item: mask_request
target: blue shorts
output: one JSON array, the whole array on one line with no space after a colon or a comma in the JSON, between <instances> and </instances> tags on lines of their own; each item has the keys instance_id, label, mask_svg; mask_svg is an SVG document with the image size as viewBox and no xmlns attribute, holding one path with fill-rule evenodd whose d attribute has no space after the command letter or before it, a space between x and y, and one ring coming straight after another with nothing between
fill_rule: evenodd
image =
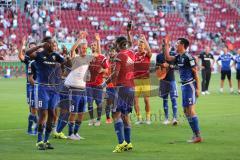
<instances>
[{"instance_id":1,"label":"blue shorts","mask_svg":"<svg viewBox=\"0 0 240 160\"><path fill-rule=\"evenodd\" d=\"M164 97L168 97L169 93L170 95L170 97L178 97L178 95L177 86L175 81L166 81L160 80L159 85L159 96L163 98Z\"/></svg>"},{"instance_id":2,"label":"blue shorts","mask_svg":"<svg viewBox=\"0 0 240 160\"><path fill-rule=\"evenodd\" d=\"M109 87L107 88L106 89L106 99L110 99L110 100L114 101L116 97L116 88L112 88L111 86L111 88Z\"/></svg>"},{"instance_id":3,"label":"blue shorts","mask_svg":"<svg viewBox=\"0 0 240 160\"><path fill-rule=\"evenodd\" d=\"M126 115L133 111L132 110L134 102L134 88L132 87L126 87L121 86L117 87L117 92L116 105L112 110L112 112L120 112L125 115Z\"/></svg>"},{"instance_id":4,"label":"blue shorts","mask_svg":"<svg viewBox=\"0 0 240 160\"><path fill-rule=\"evenodd\" d=\"M30 98L32 90L33 89L31 84L27 83L26 86L26 91L27 99L27 103L30 105L31 98Z\"/></svg>"},{"instance_id":5,"label":"blue shorts","mask_svg":"<svg viewBox=\"0 0 240 160\"><path fill-rule=\"evenodd\" d=\"M67 109L68 110L69 110L71 102L70 103L69 96L69 88L68 88L63 85L59 91L60 99L58 106L58 107Z\"/></svg>"},{"instance_id":6,"label":"blue shorts","mask_svg":"<svg viewBox=\"0 0 240 160\"><path fill-rule=\"evenodd\" d=\"M69 111L73 113L81 113L86 111L86 98L85 94L86 94L85 90L71 89L69 89L69 99L71 103Z\"/></svg>"},{"instance_id":7,"label":"blue shorts","mask_svg":"<svg viewBox=\"0 0 240 160\"><path fill-rule=\"evenodd\" d=\"M184 107L188 107L195 104L196 102L196 82L190 82L192 83L188 83L181 86L182 92L182 106Z\"/></svg>"},{"instance_id":8,"label":"blue shorts","mask_svg":"<svg viewBox=\"0 0 240 160\"><path fill-rule=\"evenodd\" d=\"M98 105L102 103L103 101L103 89L99 87L87 87L86 89L87 101L90 106L91 104L92 106L94 99L97 105Z\"/></svg>"},{"instance_id":9,"label":"blue shorts","mask_svg":"<svg viewBox=\"0 0 240 160\"><path fill-rule=\"evenodd\" d=\"M59 93L56 92L55 87L43 85L37 84L35 84L35 106L40 109L55 109L55 108L59 102L60 98Z\"/></svg>"},{"instance_id":10,"label":"blue shorts","mask_svg":"<svg viewBox=\"0 0 240 160\"><path fill-rule=\"evenodd\" d=\"M34 86L28 83L27 84L26 88L27 86L27 102L31 108L37 108L35 107L34 98Z\"/></svg>"}]
</instances>

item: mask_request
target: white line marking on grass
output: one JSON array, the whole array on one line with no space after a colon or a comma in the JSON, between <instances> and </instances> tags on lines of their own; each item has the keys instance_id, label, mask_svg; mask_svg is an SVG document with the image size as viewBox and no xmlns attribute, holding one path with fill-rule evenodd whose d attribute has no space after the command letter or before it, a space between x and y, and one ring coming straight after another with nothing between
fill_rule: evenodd
<instances>
[{"instance_id":1,"label":"white line marking on grass","mask_svg":"<svg viewBox=\"0 0 240 160\"><path fill-rule=\"evenodd\" d=\"M220 115L222 114L218 114L214 115L216 114L212 115L214 114L210 115L201 115L201 117L221 117L226 116L224 117L235 116L239 116L240 114L240 113L234 113L232 114L224 114ZM13 129L15 128L11 129L0 129L0 132L17 131L22 131L26 129L24 128L19 128Z\"/></svg>"},{"instance_id":2,"label":"white line marking on grass","mask_svg":"<svg viewBox=\"0 0 240 160\"><path fill-rule=\"evenodd\" d=\"M13 131L20 131L25 129L19 128L17 129L0 129L0 132L4 132Z\"/></svg>"}]
</instances>

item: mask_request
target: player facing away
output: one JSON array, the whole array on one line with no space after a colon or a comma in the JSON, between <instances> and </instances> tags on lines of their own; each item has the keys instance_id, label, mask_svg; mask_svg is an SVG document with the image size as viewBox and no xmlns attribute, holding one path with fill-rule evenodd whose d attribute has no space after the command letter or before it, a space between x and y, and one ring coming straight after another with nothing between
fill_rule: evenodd
<instances>
[{"instance_id":1,"label":"player facing away","mask_svg":"<svg viewBox=\"0 0 240 160\"><path fill-rule=\"evenodd\" d=\"M170 94L171 103L172 103L173 118L172 123L173 125L177 125L178 121L177 120L177 99L178 95L174 72L174 63L172 62L166 61L165 58L164 53L161 53L156 56L156 68L166 73L164 77L158 77L160 81L159 82L159 95L163 100L163 106L165 119L163 123L164 124L166 125L170 123L169 119L168 102L168 98ZM175 56L175 54L172 50L170 53L171 56Z\"/></svg>"},{"instance_id":2,"label":"player facing away","mask_svg":"<svg viewBox=\"0 0 240 160\"><path fill-rule=\"evenodd\" d=\"M169 37L168 35L165 39L165 44L166 48L164 53L167 61L174 61L175 63L179 68L179 72L182 85L181 87L182 93L182 104L184 111L186 117L193 132L193 136L191 140L188 140L189 143L197 143L202 142L203 139L201 138L200 133L198 118L195 109L196 98L199 96L199 91L200 87L196 63L195 59L189 54L187 50L189 46L189 42L187 39L183 38L179 38L177 41L176 45L176 49L177 55L175 56L170 56L169 51Z\"/></svg>"},{"instance_id":3,"label":"player facing away","mask_svg":"<svg viewBox=\"0 0 240 160\"><path fill-rule=\"evenodd\" d=\"M83 114L86 110L87 97L86 96L86 85L87 71L90 63L92 59L92 55L87 55L87 41L86 39L87 33L82 31L80 32L80 36L79 38L73 46L71 50L71 54L72 66L71 71L67 77L65 81L65 87L66 85L69 89L69 98L71 102L70 112L69 123L68 138L72 140L76 140L85 139L78 134L78 133L82 123L83 118ZM75 52L78 47L78 54Z\"/></svg>"},{"instance_id":4,"label":"player facing away","mask_svg":"<svg viewBox=\"0 0 240 160\"><path fill-rule=\"evenodd\" d=\"M214 58L212 53L210 53L210 48L211 47L207 46L205 47L205 51L200 53L198 57L199 58L201 62L200 66L201 70L202 80L201 86L202 91L202 95L209 94L210 94L209 90L208 90L211 77L211 73L213 69L213 66L215 62Z\"/></svg>"},{"instance_id":5,"label":"player facing away","mask_svg":"<svg viewBox=\"0 0 240 160\"><path fill-rule=\"evenodd\" d=\"M138 50L135 54L135 60L134 67L135 77L134 81L135 87L135 91L134 106L137 117L137 120L135 124L141 124L142 122L142 118L140 112L139 101L139 97L143 96L144 101L145 105L146 117L146 124L151 124L150 115L150 105L149 100L151 88L150 81L150 71L149 73L150 67L150 62L152 54L150 47L144 35L141 35L139 40L138 43Z\"/></svg>"},{"instance_id":6,"label":"player facing away","mask_svg":"<svg viewBox=\"0 0 240 160\"><path fill-rule=\"evenodd\" d=\"M55 89L56 84L59 84L59 80L62 74L54 74L54 77L51 77L59 65L60 63L64 63L64 59L59 53L53 52L53 46L54 40L50 37L45 37L42 42L42 43L38 45L27 50L25 53L33 59L35 59L36 65L36 73L37 77L35 85L35 103L38 108L39 117L38 124L38 133L36 146L40 150L50 149L54 149L48 140L52 129L53 118L55 113L54 110L59 100L59 95ZM43 48L43 51L37 52L36 51L41 48ZM43 131L45 127L45 134L43 139Z\"/></svg>"},{"instance_id":7,"label":"player facing away","mask_svg":"<svg viewBox=\"0 0 240 160\"><path fill-rule=\"evenodd\" d=\"M102 107L103 97L103 89L101 85L103 82L104 74L107 73L108 64L107 62L107 58L103 55L101 54L100 37L98 33L96 33L95 36L95 40L91 45L92 54L93 58L92 61L91 61L88 69L90 74L89 75L89 79L88 79L86 84L87 88L86 87L87 97L88 109L90 117L89 126L94 126L92 125L99 126L100 126L101 122ZM94 100L97 106L97 117L96 121L94 120L93 109L93 104Z\"/></svg>"},{"instance_id":8,"label":"player facing away","mask_svg":"<svg viewBox=\"0 0 240 160\"><path fill-rule=\"evenodd\" d=\"M135 56L133 52L131 50L127 49L128 45L128 40L124 37L118 37L115 43L116 49L118 53L115 59L115 65L114 74L112 74L112 82L117 85L116 86L117 91L116 96L117 96L116 103L116 104L112 110L112 115L114 122L115 133L116 133L118 140L118 144L113 151L114 153L118 153L127 150L131 150L133 147L131 141L131 129L129 113L132 112L132 109L134 101L134 80L133 82L134 74L134 64Z\"/></svg>"},{"instance_id":9,"label":"player facing away","mask_svg":"<svg viewBox=\"0 0 240 160\"><path fill-rule=\"evenodd\" d=\"M226 75L229 83L230 90L230 93L233 93L233 89L231 77L231 66L232 68L231 62L234 62L233 56L228 52L228 48L226 47L224 47L223 50L224 53L218 57L217 62L220 72L221 70L221 75L220 90L221 94L223 92L224 82L226 77Z\"/></svg>"},{"instance_id":10,"label":"player facing away","mask_svg":"<svg viewBox=\"0 0 240 160\"><path fill-rule=\"evenodd\" d=\"M31 60L29 56L25 54L24 53L25 48L26 44L26 40L25 37L23 37L22 42L21 48L20 48L18 56L21 62L23 62L25 65L26 75L27 79L26 83L26 87L27 103L28 103L30 112L29 111L28 122L27 133L30 135L36 135L35 130L33 132L32 129L34 123L37 124L37 111L35 107L34 108L34 103L31 103L31 99L34 99L33 94L34 90L34 86L31 85L29 81L28 74L28 72L29 64ZM36 43L32 42L31 41L28 45L28 48L31 48L36 46Z\"/></svg>"},{"instance_id":11,"label":"player facing away","mask_svg":"<svg viewBox=\"0 0 240 160\"><path fill-rule=\"evenodd\" d=\"M111 81L107 84L106 91L106 106L105 110L106 114L106 124L108 124L112 123L112 119L110 117L111 107L112 109L114 105L116 105L115 99L116 95L116 85L112 82ZM108 70L106 76L107 74L107 78L112 76L111 75L114 73L115 67L115 61L114 63L115 57L117 54L115 49L114 46L111 46L109 50L108 64L109 64Z\"/></svg>"},{"instance_id":12,"label":"player facing away","mask_svg":"<svg viewBox=\"0 0 240 160\"><path fill-rule=\"evenodd\" d=\"M237 52L237 54L235 58L235 62L234 65L235 63L236 73L236 78L238 82L238 94L240 94L240 49L238 49Z\"/></svg>"}]
</instances>

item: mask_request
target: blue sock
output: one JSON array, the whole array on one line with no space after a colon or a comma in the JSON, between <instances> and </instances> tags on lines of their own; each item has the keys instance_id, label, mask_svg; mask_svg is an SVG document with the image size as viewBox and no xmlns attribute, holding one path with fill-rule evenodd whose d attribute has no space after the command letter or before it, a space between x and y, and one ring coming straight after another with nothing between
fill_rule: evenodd
<instances>
[{"instance_id":1,"label":"blue sock","mask_svg":"<svg viewBox=\"0 0 240 160\"><path fill-rule=\"evenodd\" d=\"M39 124L38 127L37 141L38 142L42 141L43 132L44 126L41 124Z\"/></svg>"},{"instance_id":2,"label":"blue sock","mask_svg":"<svg viewBox=\"0 0 240 160\"><path fill-rule=\"evenodd\" d=\"M130 143L131 139L130 141L131 137L131 127L129 126L124 126L124 136L127 143Z\"/></svg>"},{"instance_id":3,"label":"blue sock","mask_svg":"<svg viewBox=\"0 0 240 160\"><path fill-rule=\"evenodd\" d=\"M192 117L188 116L187 117L188 121L191 128L194 133L194 129Z\"/></svg>"},{"instance_id":4,"label":"blue sock","mask_svg":"<svg viewBox=\"0 0 240 160\"><path fill-rule=\"evenodd\" d=\"M31 132L32 131L32 127L34 120L34 116L31 112L28 117L28 132Z\"/></svg>"},{"instance_id":5,"label":"blue sock","mask_svg":"<svg viewBox=\"0 0 240 160\"><path fill-rule=\"evenodd\" d=\"M56 131L58 131L59 127L62 120L59 116L57 123ZM58 132L58 133L59 133L60 132Z\"/></svg>"},{"instance_id":6,"label":"blue sock","mask_svg":"<svg viewBox=\"0 0 240 160\"><path fill-rule=\"evenodd\" d=\"M108 120L110 117L110 111L111 105L107 105L105 110L106 112L106 116Z\"/></svg>"},{"instance_id":7,"label":"blue sock","mask_svg":"<svg viewBox=\"0 0 240 160\"><path fill-rule=\"evenodd\" d=\"M120 144L122 144L124 140L124 136L122 135L124 134L123 131L124 133L123 129L124 131L123 126L123 122L121 118L117 120L114 125L116 135L117 135L119 145Z\"/></svg>"},{"instance_id":8,"label":"blue sock","mask_svg":"<svg viewBox=\"0 0 240 160\"><path fill-rule=\"evenodd\" d=\"M78 121L75 122L74 130L74 134L77 134L81 125L82 122Z\"/></svg>"},{"instance_id":9,"label":"blue sock","mask_svg":"<svg viewBox=\"0 0 240 160\"><path fill-rule=\"evenodd\" d=\"M33 121L36 125L38 120L38 119L37 115L33 115Z\"/></svg>"},{"instance_id":10,"label":"blue sock","mask_svg":"<svg viewBox=\"0 0 240 160\"><path fill-rule=\"evenodd\" d=\"M173 117L174 118L178 119L177 118L177 102L175 97L171 99L172 103Z\"/></svg>"},{"instance_id":11,"label":"blue sock","mask_svg":"<svg viewBox=\"0 0 240 160\"><path fill-rule=\"evenodd\" d=\"M102 104L98 104L97 109L97 120L100 120L101 119L102 109Z\"/></svg>"},{"instance_id":12,"label":"blue sock","mask_svg":"<svg viewBox=\"0 0 240 160\"><path fill-rule=\"evenodd\" d=\"M45 132L44 142L45 144L48 140L51 132L51 130L46 129Z\"/></svg>"},{"instance_id":13,"label":"blue sock","mask_svg":"<svg viewBox=\"0 0 240 160\"><path fill-rule=\"evenodd\" d=\"M68 133L70 137L73 133L74 122L69 122L68 127L69 125L69 132Z\"/></svg>"},{"instance_id":14,"label":"blue sock","mask_svg":"<svg viewBox=\"0 0 240 160\"><path fill-rule=\"evenodd\" d=\"M194 134L197 136L199 136L200 132L199 127L198 117L196 115L192 117L193 129Z\"/></svg>"},{"instance_id":15,"label":"blue sock","mask_svg":"<svg viewBox=\"0 0 240 160\"><path fill-rule=\"evenodd\" d=\"M62 131L67 124L67 121L61 120L58 122L57 128L56 132L57 130L57 133L63 132Z\"/></svg>"},{"instance_id":16,"label":"blue sock","mask_svg":"<svg viewBox=\"0 0 240 160\"><path fill-rule=\"evenodd\" d=\"M93 106L91 104L89 107L88 105L88 110L90 118L91 119L93 119Z\"/></svg>"},{"instance_id":17,"label":"blue sock","mask_svg":"<svg viewBox=\"0 0 240 160\"><path fill-rule=\"evenodd\" d=\"M163 105L164 109L165 119L168 119L168 99L163 98Z\"/></svg>"}]
</instances>

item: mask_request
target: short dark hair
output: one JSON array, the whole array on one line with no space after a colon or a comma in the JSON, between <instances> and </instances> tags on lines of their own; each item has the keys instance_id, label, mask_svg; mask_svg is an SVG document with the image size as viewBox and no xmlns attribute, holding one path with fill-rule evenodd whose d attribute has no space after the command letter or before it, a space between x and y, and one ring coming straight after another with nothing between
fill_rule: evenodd
<instances>
[{"instance_id":1,"label":"short dark hair","mask_svg":"<svg viewBox=\"0 0 240 160\"><path fill-rule=\"evenodd\" d=\"M29 42L28 46L29 44L29 46L33 44L33 45L37 45L37 43L32 41L33 42Z\"/></svg>"},{"instance_id":2,"label":"short dark hair","mask_svg":"<svg viewBox=\"0 0 240 160\"><path fill-rule=\"evenodd\" d=\"M117 38L116 41L116 45L118 48L119 49L126 49L127 48L128 40L125 38L127 37L121 36Z\"/></svg>"},{"instance_id":3,"label":"short dark hair","mask_svg":"<svg viewBox=\"0 0 240 160\"><path fill-rule=\"evenodd\" d=\"M52 39L52 37L48 36L47 36L43 38L42 42L50 42Z\"/></svg>"},{"instance_id":4,"label":"short dark hair","mask_svg":"<svg viewBox=\"0 0 240 160\"><path fill-rule=\"evenodd\" d=\"M178 38L178 41L180 41L180 43L184 45L184 47L186 50L189 46L189 41L185 38Z\"/></svg>"}]
</instances>

